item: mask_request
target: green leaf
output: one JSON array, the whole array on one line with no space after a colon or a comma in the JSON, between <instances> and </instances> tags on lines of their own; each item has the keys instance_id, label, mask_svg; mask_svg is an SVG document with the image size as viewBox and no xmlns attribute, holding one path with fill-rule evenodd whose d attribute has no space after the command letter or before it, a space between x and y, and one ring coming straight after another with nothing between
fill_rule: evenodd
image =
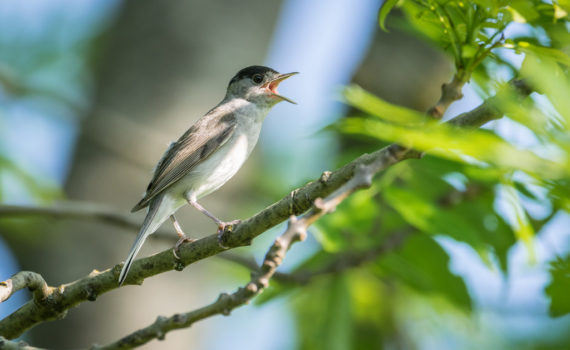
<instances>
[{"instance_id":1,"label":"green leaf","mask_svg":"<svg viewBox=\"0 0 570 350\"><path fill-rule=\"evenodd\" d=\"M523 23L531 22L539 18L539 14L536 10L533 1L525 0L511 0L509 8L513 13L515 21Z\"/></svg>"},{"instance_id":2,"label":"green leaf","mask_svg":"<svg viewBox=\"0 0 570 350\"><path fill-rule=\"evenodd\" d=\"M570 96L570 81L567 75L552 58L529 53L525 57L521 69L521 76L527 79L532 86L547 97L557 111L565 120L566 130L570 124L570 99L567 97Z\"/></svg>"},{"instance_id":3,"label":"green leaf","mask_svg":"<svg viewBox=\"0 0 570 350\"><path fill-rule=\"evenodd\" d=\"M385 278L394 278L420 292L427 294L444 296L448 301L462 308L470 311L472 306L470 297L463 279L454 274L449 271L449 258L446 252L431 238L425 235L418 234L408 239L401 251L389 253L378 261L376 266L379 273Z\"/></svg>"},{"instance_id":4,"label":"green leaf","mask_svg":"<svg viewBox=\"0 0 570 350\"><path fill-rule=\"evenodd\" d=\"M512 222L510 223L514 233L519 240L521 240L526 247L531 261L535 261L535 255L532 241L535 234L534 229L531 224L525 210L522 206L519 196L513 184L508 183L501 186L501 187L505 196L506 201L511 207L513 214Z\"/></svg>"},{"instance_id":5,"label":"green leaf","mask_svg":"<svg viewBox=\"0 0 570 350\"><path fill-rule=\"evenodd\" d=\"M358 118L348 118L340 122L340 130L347 133L354 133L372 136L382 140L394 142L422 151L426 151L433 155L468 164L481 164L481 166L489 166L480 162L489 163L505 169L518 169L547 178L560 178L570 174L570 159L562 158L556 162L551 160L542 158L528 150L520 150L488 130L476 129L463 129L445 124L438 124L434 122L427 122L420 128L405 127L377 120Z\"/></svg>"},{"instance_id":6,"label":"green leaf","mask_svg":"<svg viewBox=\"0 0 570 350\"><path fill-rule=\"evenodd\" d=\"M424 114L399 106L389 103L368 92L357 85L353 84L345 88L343 96L348 104L365 112L384 120L400 124L421 124L425 118Z\"/></svg>"},{"instance_id":7,"label":"green leaf","mask_svg":"<svg viewBox=\"0 0 570 350\"><path fill-rule=\"evenodd\" d=\"M522 194L530 199L537 200L537 198L535 194L530 191L527 187L525 183L520 183L522 182L515 181L514 184L515 189Z\"/></svg>"},{"instance_id":8,"label":"green leaf","mask_svg":"<svg viewBox=\"0 0 570 350\"><path fill-rule=\"evenodd\" d=\"M338 275L310 286L295 300L298 332L301 344L300 349L331 350L352 349L352 330L351 299L348 284L344 275Z\"/></svg>"},{"instance_id":9,"label":"green leaf","mask_svg":"<svg viewBox=\"0 0 570 350\"><path fill-rule=\"evenodd\" d=\"M50 203L56 200L65 198L64 194L58 185L48 180L35 177L30 174L10 159L1 155L0 156L0 173L4 172L6 176L10 176L13 180L18 182L39 202L46 203ZM2 197L1 188L0 189L0 198Z\"/></svg>"},{"instance_id":10,"label":"green leaf","mask_svg":"<svg viewBox=\"0 0 570 350\"><path fill-rule=\"evenodd\" d=\"M551 280L549 284L545 289L546 294L550 297L550 302L549 313L554 317L559 317L570 313L570 299L569 295L570 289L570 254L563 259L559 258L551 264L550 270Z\"/></svg>"},{"instance_id":11,"label":"green leaf","mask_svg":"<svg viewBox=\"0 0 570 350\"><path fill-rule=\"evenodd\" d=\"M421 163L410 166L410 171L403 174L391 184L384 186L381 193L386 201L411 225L424 232L434 235L445 235L462 242L469 244L481 257L484 261L489 262L489 254L495 253L503 271L507 271L507 250L516 242L512 231L503 219L494 212L494 202L495 198L494 185L496 178L491 177L487 174L481 177L491 181L486 183L466 181L464 191L459 191L442 179L446 174L455 173L461 174L468 173L467 168L459 164L432 157L425 157Z\"/></svg>"},{"instance_id":12,"label":"green leaf","mask_svg":"<svg viewBox=\"0 0 570 350\"><path fill-rule=\"evenodd\" d=\"M387 232L386 229L395 230L402 227L396 227L397 224L402 224L402 220L396 223L389 217L391 213L384 210L374 197L376 196L376 190L372 190L356 192L340 204L336 211L322 218L313 225L318 229L310 230L326 252L337 252L349 249L354 250L365 250L371 246L376 245L381 236L379 230L376 226L381 225L383 232Z\"/></svg>"},{"instance_id":13,"label":"green leaf","mask_svg":"<svg viewBox=\"0 0 570 350\"><path fill-rule=\"evenodd\" d=\"M555 9L555 18L562 18L567 16L570 11L570 0L558 0L556 5L556 3L553 4Z\"/></svg>"},{"instance_id":14,"label":"green leaf","mask_svg":"<svg viewBox=\"0 0 570 350\"><path fill-rule=\"evenodd\" d=\"M570 58L567 54L560 50L553 48L546 47L537 45L527 41L515 40L516 45L513 47L517 50L527 53L533 53L538 57L549 58L557 62L570 67Z\"/></svg>"},{"instance_id":15,"label":"green leaf","mask_svg":"<svg viewBox=\"0 0 570 350\"><path fill-rule=\"evenodd\" d=\"M559 180L544 180L544 185L548 190L549 194L549 198L551 198L556 208L559 208L566 211L570 213L570 179L563 179Z\"/></svg>"},{"instance_id":16,"label":"green leaf","mask_svg":"<svg viewBox=\"0 0 570 350\"><path fill-rule=\"evenodd\" d=\"M385 26L385 22L386 18L392 9L396 4L399 0L385 0L380 9L379 14L379 24L382 30L386 31L387 33L387 30Z\"/></svg>"}]
</instances>

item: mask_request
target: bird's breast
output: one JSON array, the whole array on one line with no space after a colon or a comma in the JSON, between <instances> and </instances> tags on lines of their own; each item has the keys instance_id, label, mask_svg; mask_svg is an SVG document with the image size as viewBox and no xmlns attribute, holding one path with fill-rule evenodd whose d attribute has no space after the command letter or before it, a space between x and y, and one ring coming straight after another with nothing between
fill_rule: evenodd
<instances>
[{"instance_id":1,"label":"bird's breast","mask_svg":"<svg viewBox=\"0 0 570 350\"><path fill-rule=\"evenodd\" d=\"M181 186L186 192L190 192L196 199L205 196L219 188L234 176L248 158L258 139L261 127L260 123L238 123L235 131L228 141L206 159L196 166L181 182Z\"/></svg>"}]
</instances>

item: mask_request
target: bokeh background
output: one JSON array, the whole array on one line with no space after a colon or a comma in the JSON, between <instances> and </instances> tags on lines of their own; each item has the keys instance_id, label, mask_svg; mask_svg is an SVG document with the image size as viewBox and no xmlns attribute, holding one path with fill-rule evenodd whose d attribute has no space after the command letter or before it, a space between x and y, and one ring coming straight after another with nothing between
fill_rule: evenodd
<instances>
[{"instance_id":1,"label":"bokeh background","mask_svg":"<svg viewBox=\"0 0 570 350\"><path fill-rule=\"evenodd\" d=\"M341 87L353 81L388 101L419 110L427 110L439 97L441 84L449 80L454 68L448 56L405 30L380 31L377 18L381 1L317 0L247 1L57 0L0 1L0 201L10 204L48 205L65 200L90 202L125 214L138 201L151 176L151 169L169 144L223 97L228 81L239 69L252 64L265 64L281 72L298 71L302 73L284 83L279 90L299 104L278 104L267 118L259 144L242 170L221 190L203 200L203 205L224 219L247 218L299 186L342 163L338 156L357 141L322 129L352 111L339 101ZM570 317L550 318L544 289L550 279L548 263L569 250L570 215L561 211L534 236L534 257L518 242L508 250L509 275L503 275L493 263L484 262L470 246L445 237L437 241L449 256L450 270L463 278L474 307L472 311L456 309L437 296L423 296L407 291L402 296L380 303L383 315L390 308L390 321L369 332L384 331L378 343L363 345L359 348L431 349L530 348L561 348L570 338ZM181 272L169 272L144 281L144 285L121 288L70 311L65 319L37 326L23 337L33 345L57 349L86 347L94 343L106 343L152 322L156 317L190 310L214 301L219 292L232 291L249 279L248 270L214 257L198 263ZM40 272L51 285L66 283L88 274L92 269L105 269L123 260L137 232L91 220L29 219L0 219L0 281L22 269ZM292 294L235 310L230 317L213 317L147 345L144 349L292 349L311 344L300 320L303 295ZM314 321L326 325L320 333L309 333L329 349L344 349L351 336L342 314L349 307L344 286L332 283L321 288L337 290L329 303L339 310ZM215 231L210 221L192 209L182 208L178 217L188 234L199 238ZM305 243L296 245L286 258L284 270L291 269L321 247L312 235ZM273 238L284 229L278 226L254 241L253 247L239 248L239 253L261 259ZM524 129L509 121L498 121L491 126L503 137L523 143L529 140ZM472 86L466 85L463 99L450 107L449 116L471 109L482 101ZM177 240L172 229L165 225L161 231L171 233L171 239L150 239L139 255L143 256L166 249ZM0 306L2 318L30 298L22 291ZM522 55L504 53L513 64L520 65ZM528 211L539 216L550 209L537 205ZM391 299L390 287L381 298ZM142 221L142 213L136 213L132 219Z\"/></svg>"}]
</instances>

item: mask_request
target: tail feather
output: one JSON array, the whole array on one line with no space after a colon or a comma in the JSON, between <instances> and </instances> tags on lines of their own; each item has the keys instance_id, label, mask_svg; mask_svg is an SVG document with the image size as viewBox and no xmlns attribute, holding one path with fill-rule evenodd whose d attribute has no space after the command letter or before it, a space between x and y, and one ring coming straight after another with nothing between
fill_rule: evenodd
<instances>
[{"instance_id":1,"label":"tail feather","mask_svg":"<svg viewBox=\"0 0 570 350\"><path fill-rule=\"evenodd\" d=\"M119 277L119 285L122 285L126 278L130 268L137 254L148 236L156 231L167 217L165 218L156 215L162 203L162 196L152 201L149 207L149 210L144 220L143 224L129 253L124 264Z\"/></svg>"},{"instance_id":2,"label":"tail feather","mask_svg":"<svg viewBox=\"0 0 570 350\"><path fill-rule=\"evenodd\" d=\"M148 201L146 197L146 196L138 202L131 210L131 212L135 212L140 210L144 208L144 207L148 205Z\"/></svg>"}]
</instances>

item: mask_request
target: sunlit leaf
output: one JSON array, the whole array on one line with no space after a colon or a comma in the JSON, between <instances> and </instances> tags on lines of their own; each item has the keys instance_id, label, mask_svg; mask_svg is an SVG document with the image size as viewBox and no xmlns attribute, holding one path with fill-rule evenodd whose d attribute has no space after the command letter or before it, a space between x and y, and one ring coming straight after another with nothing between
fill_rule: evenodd
<instances>
[{"instance_id":1,"label":"sunlit leaf","mask_svg":"<svg viewBox=\"0 0 570 350\"><path fill-rule=\"evenodd\" d=\"M386 18L394 6L397 4L398 0L385 0L380 9L379 14L379 24L382 29L382 30L387 31L386 27L385 26L385 22Z\"/></svg>"},{"instance_id":2,"label":"sunlit leaf","mask_svg":"<svg viewBox=\"0 0 570 350\"><path fill-rule=\"evenodd\" d=\"M425 116L418 112L399 106L387 102L377 97L356 85L350 85L344 89L344 97L347 103L369 114L391 122L402 124L420 124L424 121Z\"/></svg>"},{"instance_id":3,"label":"sunlit leaf","mask_svg":"<svg viewBox=\"0 0 570 350\"><path fill-rule=\"evenodd\" d=\"M521 203L517 192L511 183L501 185L502 190L505 195L506 202L510 205L512 215L510 224L517 238L523 242L527 248L531 262L535 260L534 248L532 242L535 233L533 228L529 221L527 214Z\"/></svg>"},{"instance_id":4,"label":"sunlit leaf","mask_svg":"<svg viewBox=\"0 0 570 350\"><path fill-rule=\"evenodd\" d=\"M340 128L343 132L363 134L376 137L380 139L398 143L408 147L412 147L418 150L426 151L433 155L461 162L473 163L474 160L493 164L497 166L512 169L518 169L537 174L546 178L559 178L570 173L570 162L566 159L561 159L557 162L541 158L531 151L518 149L496 135L486 130L461 129L444 124L427 123L421 128L408 128L376 120L357 118L350 118L343 121Z\"/></svg>"},{"instance_id":5,"label":"sunlit leaf","mask_svg":"<svg viewBox=\"0 0 570 350\"><path fill-rule=\"evenodd\" d=\"M570 0L558 0L557 3L553 3L553 4L555 11L554 16L556 19L560 19L566 17L570 11Z\"/></svg>"},{"instance_id":6,"label":"sunlit leaf","mask_svg":"<svg viewBox=\"0 0 570 350\"><path fill-rule=\"evenodd\" d=\"M570 82L567 76L560 68L555 61L548 57L538 56L530 53L526 55L521 68L521 75L529 80L531 85L541 93L546 95L559 114L564 117L567 129L570 124L570 99L567 97L570 96Z\"/></svg>"},{"instance_id":7,"label":"sunlit leaf","mask_svg":"<svg viewBox=\"0 0 570 350\"><path fill-rule=\"evenodd\" d=\"M536 10L533 1L523 0L511 0L509 8L512 12L514 21L522 23L530 22L535 20L539 18L539 14Z\"/></svg>"},{"instance_id":8,"label":"sunlit leaf","mask_svg":"<svg viewBox=\"0 0 570 350\"><path fill-rule=\"evenodd\" d=\"M516 46L513 47L516 49L522 51L526 53L531 53L543 58L548 58L565 65L570 67L570 58L567 54L560 50L552 48L540 46L534 44L527 41L516 41Z\"/></svg>"}]
</instances>

